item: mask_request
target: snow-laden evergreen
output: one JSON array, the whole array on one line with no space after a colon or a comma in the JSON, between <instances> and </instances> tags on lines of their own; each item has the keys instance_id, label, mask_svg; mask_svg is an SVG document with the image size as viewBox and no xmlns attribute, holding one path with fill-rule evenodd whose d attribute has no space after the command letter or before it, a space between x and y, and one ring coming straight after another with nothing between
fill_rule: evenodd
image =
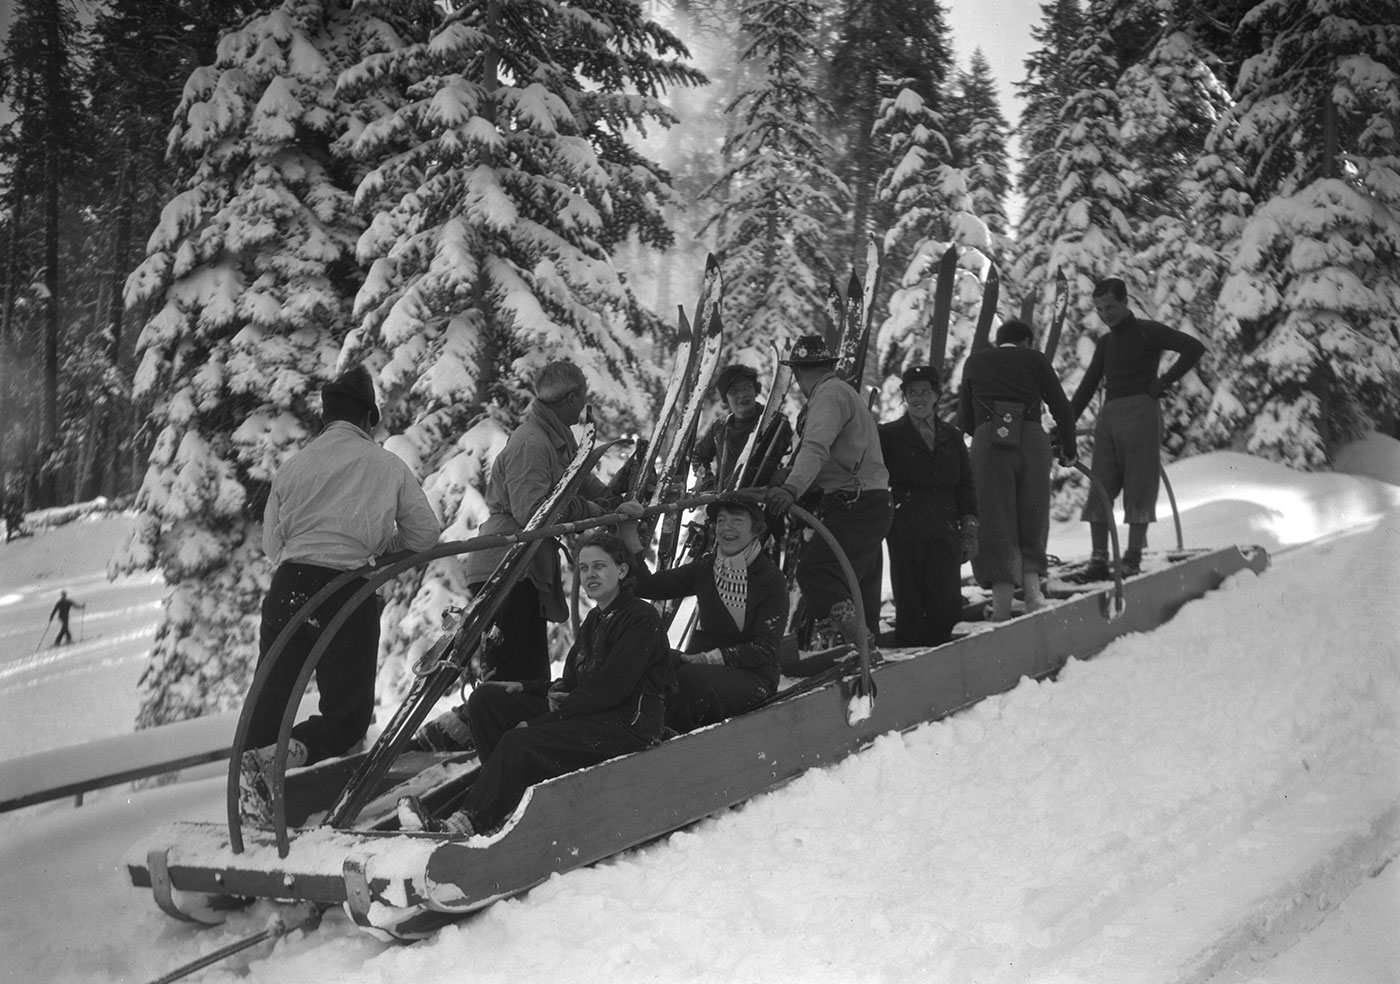
<instances>
[{"instance_id":1,"label":"snow-laden evergreen","mask_svg":"<svg viewBox=\"0 0 1400 984\"><path fill-rule=\"evenodd\" d=\"M656 246L670 242L661 209L672 200L665 173L629 145L631 135L673 122L659 95L665 87L704 80L680 61L687 53L678 39L647 19L635 3L519 0L511 3L469 2L457 6L425 40L370 57L341 76L339 91L345 98L365 98L401 86L412 96L404 105L370 120L356 136L356 153L374 165L357 190L357 203L374 218L358 242L357 257L368 273L355 302L356 329L344 345L342 359L370 356L385 396L391 448L422 468L427 492L447 524L446 538L464 540L487 514L481 495L486 469L528 401L534 371L550 361L566 358L582 368L605 430L631 430L650 413L649 383L657 369L645 359L658 323L639 308L610 254L630 234ZM386 613L386 646L409 659L432 642L431 623L446 597L462 598L458 564L443 561L424 574L407 613L395 604Z\"/></svg>"},{"instance_id":2,"label":"snow-laden evergreen","mask_svg":"<svg viewBox=\"0 0 1400 984\"><path fill-rule=\"evenodd\" d=\"M784 348L794 337L827 325L824 304L834 260L827 254L830 226L839 219L848 189L829 167L830 148L818 124L831 111L813 84L816 55L812 40L819 6L812 0L751 0L743 6L743 27L748 41L740 57L756 67L728 111L734 119L724 146L726 169L710 191L724 200L714 224L727 293L725 303L726 339L733 359L755 365L771 362L770 342Z\"/></svg>"},{"instance_id":3,"label":"snow-laden evergreen","mask_svg":"<svg viewBox=\"0 0 1400 984\"><path fill-rule=\"evenodd\" d=\"M1126 180L1133 166L1122 151L1119 102L1115 86L1119 74L1112 39L1105 27L1108 3L1097 1L1090 9L1081 43L1069 60L1068 71L1079 88L1064 106L1055 147L1057 169L1056 207L1043 231L1049 242L1047 274L1062 270L1070 282L1069 309L1056 355L1057 362L1074 367L1066 388L1074 386L1092 354L1093 342L1102 329L1093 309L1092 288L1103 277L1123 275L1133 246L1132 190Z\"/></svg>"},{"instance_id":4,"label":"snow-laden evergreen","mask_svg":"<svg viewBox=\"0 0 1400 984\"><path fill-rule=\"evenodd\" d=\"M114 572L157 567L173 587L143 682L142 726L239 706L256 658L259 603L271 571L260 549L261 515L271 477L282 460L316 432L320 384L332 376L358 279L353 262L354 243L362 228L351 195L356 176L347 163L343 139L356 109L335 95L337 73L395 36L392 26L333 0L287 0L222 38L216 62L191 74L169 140L170 154L189 163L185 189L167 204L147 246L147 258L127 282L128 303L155 301L160 306L139 335L135 395L150 402L150 420L157 436L137 501L141 516L128 547L113 560Z\"/></svg>"},{"instance_id":5,"label":"snow-laden evergreen","mask_svg":"<svg viewBox=\"0 0 1400 984\"><path fill-rule=\"evenodd\" d=\"M1222 144L1241 159L1256 206L1244 227L1218 300L1219 338L1227 353L1207 424L1212 438L1302 468L1324 468L1334 447L1393 417L1400 403L1400 149L1400 27L1393 5L1329 0L1300 9L1273 1L1256 5L1243 23L1262 37L1261 52L1246 62L1238 83L1237 104L1220 133Z\"/></svg>"},{"instance_id":6,"label":"snow-laden evergreen","mask_svg":"<svg viewBox=\"0 0 1400 984\"><path fill-rule=\"evenodd\" d=\"M1024 102L1017 129L1021 159L1016 183L1025 201L1017 225L1017 249L1005 286L1011 286L1018 294L1037 294L1041 313L1051 310L1054 272L1049 263L1051 217L1059 205L1057 141L1061 112L1077 86L1069 67L1070 58L1083 31L1084 15L1077 0L1050 0L1041 5L1039 22L1031 30L1031 36L1040 46L1025 59L1026 78L1015 84Z\"/></svg>"},{"instance_id":7,"label":"snow-laden evergreen","mask_svg":"<svg viewBox=\"0 0 1400 984\"><path fill-rule=\"evenodd\" d=\"M1210 193L1229 179L1218 161L1203 172L1197 169L1207 139L1231 104L1221 80L1219 63L1185 31L1163 31L1141 62L1128 67L1117 84L1123 121L1121 132L1125 153L1134 166L1128 177L1133 194L1136 255L1126 270L1139 313L1208 341L1213 328L1212 301L1225 272L1218 238L1212 235L1218 208L1227 204ZM1162 402L1165 446L1172 455L1190 446L1211 399L1210 359L1186 376Z\"/></svg>"},{"instance_id":8,"label":"snow-laden evergreen","mask_svg":"<svg viewBox=\"0 0 1400 984\"><path fill-rule=\"evenodd\" d=\"M972 53L968 70L956 73L956 97L950 100L950 114L956 122L953 128L954 160L963 171L971 200L972 211L986 223L993 236L992 256L999 261L1010 253L1008 201L1013 182L1009 141L1010 128L1003 112L989 64L980 48Z\"/></svg>"},{"instance_id":9,"label":"snow-laden evergreen","mask_svg":"<svg viewBox=\"0 0 1400 984\"><path fill-rule=\"evenodd\" d=\"M942 116L907 86L885 102L874 132L889 160L878 187L881 199L889 203L896 220L884 238L888 274L897 285L890 299L888 316L881 323L876 341L881 377L894 376L908 364L931 364L930 339L937 263L949 246L957 246L959 265L944 367L945 397L950 400L955 391L948 381L956 377L955 366L969 345L994 245L987 223L975 214L964 171L953 165ZM897 392L897 379L885 379L886 402Z\"/></svg>"}]
</instances>

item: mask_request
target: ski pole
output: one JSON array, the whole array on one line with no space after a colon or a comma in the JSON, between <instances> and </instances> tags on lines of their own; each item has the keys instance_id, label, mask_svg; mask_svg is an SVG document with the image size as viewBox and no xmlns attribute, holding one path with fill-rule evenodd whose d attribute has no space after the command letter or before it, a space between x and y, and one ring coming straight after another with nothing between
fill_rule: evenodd
<instances>
[{"instance_id":1,"label":"ski pole","mask_svg":"<svg viewBox=\"0 0 1400 984\"><path fill-rule=\"evenodd\" d=\"M43 641L47 634L48 629L51 624L51 619L50 622L45 625L31 655L32 656L37 653L42 645Z\"/></svg>"}]
</instances>

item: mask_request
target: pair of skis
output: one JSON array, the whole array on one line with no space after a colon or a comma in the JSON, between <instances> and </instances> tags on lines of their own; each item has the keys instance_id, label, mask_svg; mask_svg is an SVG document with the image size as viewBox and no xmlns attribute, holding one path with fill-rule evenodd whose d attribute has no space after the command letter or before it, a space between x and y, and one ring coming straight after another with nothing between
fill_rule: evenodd
<instances>
[{"instance_id":1,"label":"pair of skis","mask_svg":"<svg viewBox=\"0 0 1400 984\"><path fill-rule=\"evenodd\" d=\"M1057 270L1054 278L1055 288L1050 326L1044 349L1046 357L1053 361L1067 314L1069 295L1067 278L1062 270ZM1034 326L1035 295L1032 293L1023 298L1020 310L1020 319L1028 325Z\"/></svg>"},{"instance_id":2,"label":"pair of skis","mask_svg":"<svg viewBox=\"0 0 1400 984\"><path fill-rule=\"evenodd\" d=\"M941 373L945 357L957 267L957 246L949 246L938 262L929 350L930 365ZM969 354L990 347L991 330L1000 298L1000 278L996 265L992 264L983 285L983 294ZM1057 271L1055 277L1055 293L1051 322L1045 345L1045 355L1053 360L1067 313L1068 303L1068 281L1063 271ZM1028 325L1034 325L1034 294L1023 299L1019 317Z\"/></svg>"},{"instance_id":3,"label":"pair of skis","mask_svg":"<svg viewBox=\"0 0 1400 984\"><path fill-rule=\"evenodd\" d=\"M951 316L953 295L956 285L958 266L958 247L950 244L937 262L933 312L931 322L929 350L929 364L941 377L945 361ZM989 347L992 324L995 318L1000 297L1000 277L994 262L989 268L983 287L981 302L969 353Z\"/></svg>"},{"instance_id":4,"label":"pair of skis","mask_svg":"<svg viewBox=\"0 0 1400 984\"><path fill-rule=\"evenodd\" d=\"M861 386L871 339L874 303L879 286L882 260L881 252L875 237L870 236L866 253L864 282L853 268L843 297L833 276L829 282L826 308L833 328L827 340L838 360L835 370L838 376L858 390Z\"/></svg>"}]
</instances>

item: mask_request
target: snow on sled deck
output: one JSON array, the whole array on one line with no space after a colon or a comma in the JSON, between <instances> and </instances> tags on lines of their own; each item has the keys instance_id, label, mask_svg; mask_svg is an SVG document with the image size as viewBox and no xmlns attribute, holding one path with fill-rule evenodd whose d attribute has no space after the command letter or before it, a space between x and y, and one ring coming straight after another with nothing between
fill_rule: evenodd
<instances>
[{"instance_id":1,"label":"snow on sled deck","mask_svg":"<svg viewBox=\"0 0 1400 984\"><path fill-rule=\"evenodd\" d=\"M163 909L182 893L343 903L360 926L395 938L415 938L470 912L540 884L552 875L587 865L665 834L781 785L813 767L832 764L867 746L882 734L912 729L1015 687L1022 677L1047 678L1073 657L1089 659L1121 635L1152 630L1172 618L1184 603L1203 595L1243 569L1263 573L1270 560L1263 548L1230 548L1179 555L1174 563L1125 582L1126 608L1114 613L1109 588L1095 590L932 649L890 652L871 672L876 691L860 713L852 713L859 675L839 669L819 685L712 726L532 787L505 826L495 834L452 841L444 835L322 828L299 831L286 857L279 857L271 832L250 832L244 853L233 853L223 824L181 822L164 826L130 850L125 858L134 886L152 887Z\"/></svg>"}]
</instances>

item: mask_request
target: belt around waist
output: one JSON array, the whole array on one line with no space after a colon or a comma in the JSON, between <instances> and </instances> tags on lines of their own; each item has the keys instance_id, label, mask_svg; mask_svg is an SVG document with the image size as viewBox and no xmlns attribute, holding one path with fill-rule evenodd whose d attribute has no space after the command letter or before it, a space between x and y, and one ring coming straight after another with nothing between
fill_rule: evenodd
<instances>
[{"instance_id":1,"label":"belt around waist","mask_svg":"<svg viewBox=\"0 0 1400 984\"><path fill-rule=\"evenodd\" d=\"M883 495L888 496L892 493L887 487L876 488L829 490L822 490L821 496L823 500L830 499L848 504L855 502L858 498Z\"/></svg>"},{"instance_id":2,"label":"belt around waist","mask_svg":"<svg viewBox=\"0 0 1400 984\"><path fill-rule=\"evenodd\" d=\"M1042 418L1040 412L1025 412L1020 419L1029 422L1039 424ZM993 422L1000 419L993 415L979 414L976 422L979 425Z\"/></svg>"}]
</instances>

